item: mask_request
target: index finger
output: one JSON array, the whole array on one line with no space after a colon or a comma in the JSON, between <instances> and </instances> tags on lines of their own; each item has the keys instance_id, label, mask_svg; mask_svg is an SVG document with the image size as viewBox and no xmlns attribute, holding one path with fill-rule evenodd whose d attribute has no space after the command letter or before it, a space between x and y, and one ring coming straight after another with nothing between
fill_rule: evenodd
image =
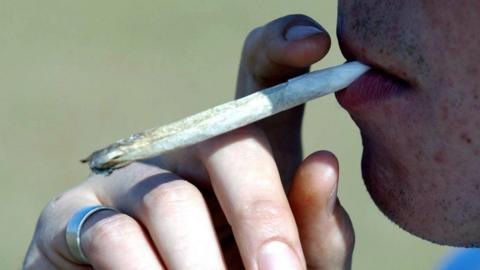
<instances>
[{"instance_id":1,"label":"index finger","mask_svg":"<svg viewBox=\"0 0 480 270\"><path fill-rule=\"evenodd\" d=\"M298 233L294 218L284 191L276 165L271 153L270 147L264 135L260 130L253 127L246 127L218 137L199 145L199 153L211 179L212 186L235 236L246 269L303 269L305 264ZM275 268L279 266L283 268Z\"/></svg>"}]
</instances>

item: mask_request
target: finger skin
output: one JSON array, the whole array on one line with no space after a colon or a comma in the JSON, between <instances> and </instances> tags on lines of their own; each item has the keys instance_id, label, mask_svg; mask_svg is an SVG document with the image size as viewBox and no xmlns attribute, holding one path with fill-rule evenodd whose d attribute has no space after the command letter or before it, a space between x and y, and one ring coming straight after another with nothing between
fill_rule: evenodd
<instances>
[{"instance_id":1,"label":"finger skin","mask_svg":"<svg viewBox=\"0 0 480 270\"><path fill-rule=\"evenodd\" d=\"M208 209L200 191L190 183L182 180L177 180L171 182L162 184L149 192L143 198L139 198L139 207L137 212L139 217L148 229L162 258L168 269L206 269L210 270L219 269L226 269L220 248L210 216Z\"/></svg>"},{"instance_id":2,"label":"finger skin","mask_svg":"<svg viewBox=\"0 0 480 270\"><path fill-rule=\"evenodd\" d=\"M36 245L32 243L28 251L24 261L22 269L27 270L33 270L37 269L48 270L53 270L58 269L40 250L37 245Z\"/></svg>"},{"instance_id":3,"label":"finger skin","mask_svg":"<svg viewBox=\"0 0 480 270\"><path fill-rule=\"evenodd\" d=\"M300 25L311 26L324 30L321 26L312 19L304 15L290 15L275 20L252 31L248 36L245 42L242 54L242 58L238 74L236 97L239 98L264 88L281 83L295 76L308 72L310 66L325 56L330 47L330 37L326 31L301 40L291 41L286 40L285 35L289 28ZM270 143L275 160L278 165L281 177L287 189L288 183L292 178L295 171L302 159L301 128L304 109L302 105L263 120L256 123L265 133Z\"/></svg>"},{"instance_id":4,"label":"finger skin","mask_svg":"<svg viewBox=\"0 0 480 270\"><path fill-rule=\"evenodd\" d=\"M80 186L58 195L50 201L44 209L38 221L29 251L26 256L25 262L34 269L45 269L41 267L45 262L41 259L36 259L39 254L48 259L50 265L54 265L54 269L92 269L88 266L79 264L77 260L71 256L65 240L65 230L69 219L80 209L86 206L96 205L100 204L92 190Z\"/></svg>"},{"instance_id":5,"label":"finger skin","mask_svg":"<svg viewBox=\"0 0 480 270\"><path fill-rule=\"evenodd\" d=\"M140 269L164 269L161 264L151 243L148 236L140 225L132 218L127 215L118 213L110 210L103 210L94 214L88 218L81 232L81 239L82 249L90 264L96 269L127 269L131 270Z\"/></svg>"},{"instance_id":6,"label":"finger skin","mask_svg":"<svg viewBox=\"0 0 480 270\"><path fill-rule=\"evenodd\" d=\"M127 176L127 179L119 179L114 177L108 177L99 182L99 189L105 191L100 193L99 198L117 207L122 211L132 216L144 226L153 241L154 245L167 269L225 269L221 251L207 206L203 197L198 188L173 173L141 163L136 163L122 170L125 171L120 178Z\"/></svg>"},{"instance_id":7,"label":"finger skin","mask_svg":"<svg viewBox=\"0 0 480 270\"><path fill-rule=\"evenodd\" d=\"M314 20L304 15L289 15L277 19L261 27L255 29L248 35L243 48L240 68L239 72L245 72L255 80L251 86L257 86L264 87L279 83L293 76L306 72L311 65L324 57L330 48L331 41L327 32ZM300 25L316 27L323 32L301 40L290 41L285 38L285 34L289 28ZM250 90L246 87L245 81L239 81L237 91L244 94Z\"/></svg>"},{"instance_id":8,"label":"finger skin","mask_svg":"<svg viewBox=\"0 0 480 270\"><path fill-rule=\"evenodd\" d=\"M289 200L298 225L301 240L307 263L308 269L350 269L354 243L354 231L348 215L340 204L336 195L338 183L338 162L333 154L325 151L321 151L311 155L302 163L297 172L289 194Z\"/></svg>"},{"instance_id":9,"label":"finger skin","mask_svg":"<svg viewBox=\"0 0 480 270\"><path fill-rule=\"evenodd\" d=\"M261 260L259 256L261 247L269 241L278 240L286 244L293 251L296 269L301 269L304 264L303 255L295 222L283 189L278 172L265 137L257 128L247 127L219 137L199 146L199 152L210 175L213 188L215 192L229 223L232 227L246 269L258 269Z\"/></svg>"}]
</instances>

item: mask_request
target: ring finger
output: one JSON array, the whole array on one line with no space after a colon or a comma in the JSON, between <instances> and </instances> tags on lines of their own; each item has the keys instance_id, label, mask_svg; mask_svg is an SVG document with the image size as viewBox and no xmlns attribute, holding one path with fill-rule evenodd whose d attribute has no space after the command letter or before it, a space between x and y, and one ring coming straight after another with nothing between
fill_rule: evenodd
<instances>
[{"instance_id":1,"label":"ring finger","mask_svg":"<svg viewBox=\"0 0 480 270\"><path fill-rule=\"evenodd\" d=\"M106 186L101 190L108 190L108 194L100 195L109 204L114 205L122 211L134 217L144 225L167 269L225 269L221 251L205 200L199 190L192 184L167 171L141 163L137 163L125 168L137 176L124 179L105 178L101 183ZM129 172L122 175L129 175Z\"/></svg>"}]
</instances>

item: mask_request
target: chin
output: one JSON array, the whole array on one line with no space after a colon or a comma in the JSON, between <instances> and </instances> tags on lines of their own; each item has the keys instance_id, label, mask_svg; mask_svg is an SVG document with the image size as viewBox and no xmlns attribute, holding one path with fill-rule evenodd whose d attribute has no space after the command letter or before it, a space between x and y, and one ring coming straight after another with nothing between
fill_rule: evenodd
<instances>
[{"instance_id":1,"label":"chin","mask_svg":"<svg viewBox=\"0 0 480 270\"><path fill-rule=\"evenodd\" d=\"M371 197L381 212L392 221L406 231L416 236L437 244L461 247L480 247L480 241L480 215L474 205L469 205L469 201L460 196L454 195L455 191L450 190L446 176L432 173L427 173L421 168L422 164L407 164L396 158L392 151L385 151L386 149L375 144L363 135L362 137L364 148L362 159L362 175L367 189ZM476 210L477 214L473 215Z\"/></svg>"}]
</instances>

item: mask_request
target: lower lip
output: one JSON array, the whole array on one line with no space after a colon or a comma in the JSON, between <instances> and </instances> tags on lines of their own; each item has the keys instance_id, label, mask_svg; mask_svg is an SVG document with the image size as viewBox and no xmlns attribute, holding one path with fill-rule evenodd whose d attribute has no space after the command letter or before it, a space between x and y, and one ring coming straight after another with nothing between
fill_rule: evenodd
<instances>
[{"instance_id":1,"label":"lower lip","mask_svg":"<svg viewBox=\"0 0 480 270\"><path fill-rule=\"evenodd\" d=\"M370 70L355 81L348 87L345 89L336 93L336 97L341 106L345 108L346 110L351 111L358 109L368 104L374 104L393 97L406 91L407 86L406 83L382 72L378 70Z\"/></svg>"}]
</instances>

